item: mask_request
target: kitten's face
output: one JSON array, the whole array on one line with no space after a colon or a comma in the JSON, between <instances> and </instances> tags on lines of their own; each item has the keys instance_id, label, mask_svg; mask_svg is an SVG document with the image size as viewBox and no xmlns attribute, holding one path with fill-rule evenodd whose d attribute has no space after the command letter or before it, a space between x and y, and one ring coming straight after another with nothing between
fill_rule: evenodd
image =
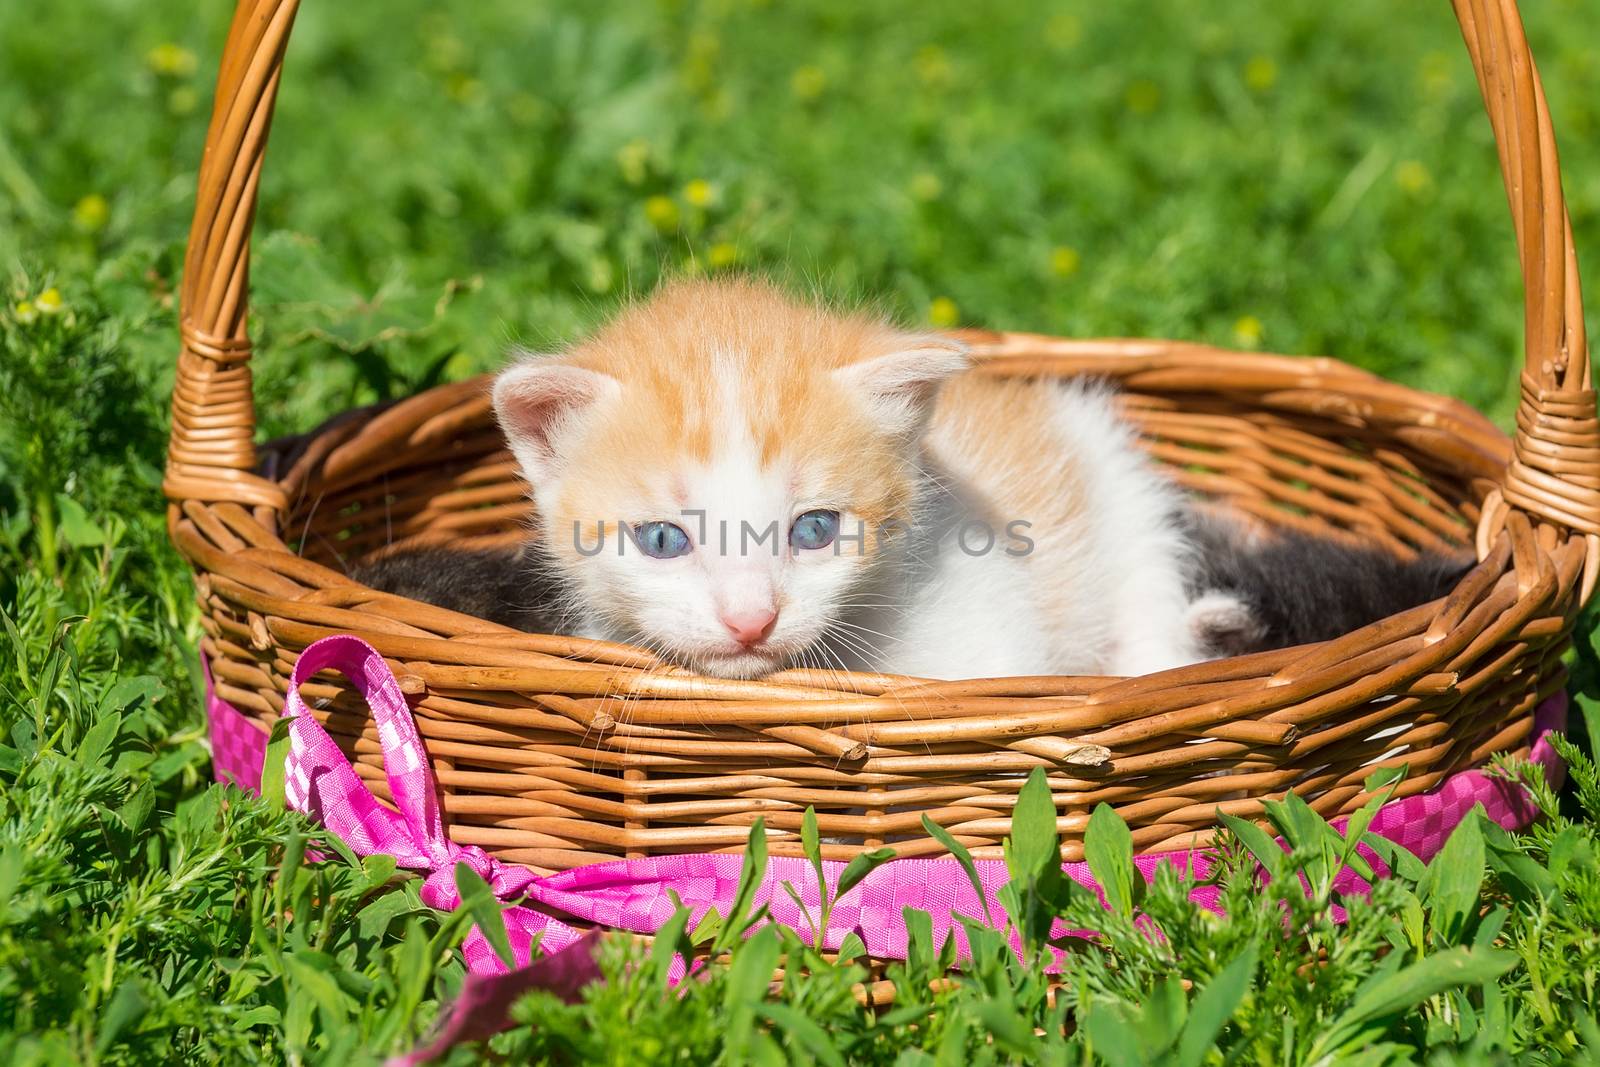
<instances>
[{"instance_id":1,"label":"kitten's face","mask_svg":"<svg viewBox=\"0 0 1600 1067\"><path fill-rule=\"evenodd\" d=\"M907 491L906 472L881 464L882 480L874 486L831 459L826 449L794 448L764 457L737 406L717 421L704 452L673 446L683 427L659 423L647 430L637 422L641 405L625 386L607 414L559 482L537 495L549 545L593 615L606 623L612 636L648 647L704 673L749 678L804 659L877 555L855 533Z\"/></svg>"},{"instance_id":2,"label":"kitten's face","mask_svg":"<svg viewBox=\"0 0 1600 1067\"><path fill-rule=\"evenodd\" d=\"M885 524L908 521L917 490L917 438L937 383L966 364L953 342L904 335L870 319L844 317L794 304L769 288L741 282L676 285L630 311L562 358L533 358L506 371L495 384L496 413L533 488L546 546L584 612L614 639L639 644L702 673L748 678L793 665L836 666L819 644L850 606L866 595L862 586L882 559ZM862 634L840 634L840 641L860 646Z\"/></svg>"}]
</instances>

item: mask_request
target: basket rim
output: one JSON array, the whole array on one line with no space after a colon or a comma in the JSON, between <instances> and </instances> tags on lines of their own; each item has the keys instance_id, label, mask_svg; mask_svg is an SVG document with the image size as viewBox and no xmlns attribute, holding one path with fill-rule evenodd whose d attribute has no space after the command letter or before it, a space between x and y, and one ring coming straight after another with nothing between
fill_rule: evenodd
<instances>
[{"instance_id":1,"label":"basket rim","mask_svg":"<svg viewBox=\"0 0 1600 1067\"><path fill-rule=\"evenodd\" d=\"M433 386L417 394L338 413L307 432L277 438L262 447L264 478L279 488L291 506L270 511L273 519L247 537L254 555L280 551L333 586L369 589L376 603L405 602L464 628L453 640L464 653L475 635L492 643L477 646L487 663L514 669L512 647L569 659L693 680L725 699L785 699L803 703L821 699L811 686L784 680L812 676L810 672L788 671L752 681L708 677L662 662L639 646L552 634L533 634L360 585L359 581L306 560L291 548L277 526L307 492L311 477L333 467L332 487L366 484L386 472L380 449L395 438L425 433L446 406L486 395L491 374ZM1036 333L969 329L951 333L974 346L975 373L1020 376L1087 374L1112 377L1131 390L1152 383L1166 388L1188 368L1235 371L1241 385L1282 396L1285 388L1316 380L1324 403L1340 394L1385 407L1395 425L1412 425L1406 414L1428 419L1439 433L1452 435L1461 446L1457 458L1471 456L1479 477L1490 478L1511 459L1511 439L1483 415L1457 398L1395 383L1331 356L1291 356L1156 339L1062 339ZM838 670L839 690L861 692L914 687L924 696L969 700L982 694L982 682L1004 683L1007 679L933 679ZM1126 679L1110 675L1060 676L1027 677L1070 680L1101 690ZM1229 659L1271 664L1287 658L1276 651ZM437 534L405 543L462 543L450 534ZM472 540L476 544L524 536L519 527L505 535ZM1287 651L1306 653L1332 643L1322 642ZM1194 387L1196 393L1215 391L1214 384ZM805 722L804 708L792 711ZM370 429L372 442L359 440Z\"/></svg>"}]
</instances>

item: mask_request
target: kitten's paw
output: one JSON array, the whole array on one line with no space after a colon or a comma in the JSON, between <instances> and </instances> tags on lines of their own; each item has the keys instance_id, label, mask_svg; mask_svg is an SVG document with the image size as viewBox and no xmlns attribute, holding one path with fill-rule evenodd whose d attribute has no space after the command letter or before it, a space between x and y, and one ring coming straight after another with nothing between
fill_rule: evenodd
<instances>
[{"instance_id":1,"label":"kitten's paw","mask_svg":"<svg viewBox=\"0 0 1600 1067\"><path fill-rule=\"evenodd\" d=\"M1234 594L1212 591L1203 594L1191 602L1184 616L1191 638L1215 657L1240 655L1259 650L1267 635L1266 628L1248 604Z\"/></svg>"}]
</instances>

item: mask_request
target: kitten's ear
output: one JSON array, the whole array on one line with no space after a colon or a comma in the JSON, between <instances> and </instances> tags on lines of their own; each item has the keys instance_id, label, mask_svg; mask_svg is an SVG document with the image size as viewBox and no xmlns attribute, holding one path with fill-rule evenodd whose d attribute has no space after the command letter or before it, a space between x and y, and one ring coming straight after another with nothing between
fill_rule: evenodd
<instances>
[{"instance_id":1,"label":"kitten's ear","mask_svg":"<svg viewBox=\"0 0 1600 1067\"><path fill-rule=\"evenodd\" d=\"M858 396L878 423L893 433L913 434L919 431L931 412L939 387L948 379L966 369L971 362L968 346L952 339L930 335L906 337L906 346L893 352L853 363L834 371L835 378Z\"/></svg>"},{"instance_id":2,"label":"kitten's ear","mask_svg":"<svg viewBox=\"0 0 1600 1067\"><path fill-rule=\"evenodd\" d=\"M608 375L559 362L556 358L522 353L524 357L501 373L495 380L492 399L497 419L513 452L526 474L536 483L553 477L560 468L557 438L597 402L620 391L619 383Z\"/></svg>"}]
</instances>

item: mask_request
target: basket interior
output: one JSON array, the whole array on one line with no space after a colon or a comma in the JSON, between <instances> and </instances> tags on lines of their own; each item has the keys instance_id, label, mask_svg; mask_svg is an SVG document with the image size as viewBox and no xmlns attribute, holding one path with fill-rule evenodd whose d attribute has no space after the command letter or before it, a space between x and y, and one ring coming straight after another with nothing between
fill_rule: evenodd
<instances>
[{"instance_id":1,"label":"basket interior","mask_svg":"<svg viewBox=\"0 0 1600 1067\"><path fill-rule=\"evenodd\" d=\"M1167 473L1194 496L1272 525L1381 545L1400 555L1470 547L1483 495L1492 487L1485 471L1464 471L1452 459L1357 418L1267 409L1254 397L1124 390L1124 411L1140 429L1142 444ZM466 538L497 542L528 536L531 512L526 489L485 405L469 396L450 414L455 437L441 450L429 440L334 478L312 465L301 472L281 530L291 547L307 558L339 570L394 545ZM337 422L321 432L343 437L361 423Z\"/></svg>"}]
</instances>

